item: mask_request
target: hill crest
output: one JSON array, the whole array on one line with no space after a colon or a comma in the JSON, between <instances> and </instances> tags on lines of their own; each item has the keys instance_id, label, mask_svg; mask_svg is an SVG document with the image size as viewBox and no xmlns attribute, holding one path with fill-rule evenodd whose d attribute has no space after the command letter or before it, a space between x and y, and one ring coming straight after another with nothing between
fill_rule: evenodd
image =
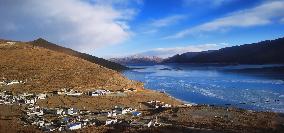
<instances>
[{"instance_id":1,"label":"hill crest","mask_svg":"<svg viewBox=\"0 0 284 133\"><path fill-rule=\"evenodd\" d=\"M1 42L0 49L0 69L1 73L0 77L9 80L17 80L24 81L26 84L17 85L10 88L14 91L20 91L35 92L50 91L57 90L63 88L73 88L79 90L84 91L88 89L94 89L103 88L111 90L117 90L125 88L142 88L142 84L135 81L129 80L122 75L118 72L104 67L80 58L67 54L60 52L55 51L41 47L35 46L30 45L30 43L21 42L17 42L12 45L7 45L6 46L7 42Z\"/></svg>"},{"instance_id":2,"label":"hill crest","mask_svg":"<svg viewBox=\"0 0 284 133\"><path fill-rule=\"evenodd\" d=\"M120 64L106 60L105 59L94 56L84 53L83 53L73 50L72 49L57 45L53 43L49 42L42 38L39 38L35 40L28 43L34 46L42 47L48 49L55 51L60 52L73 56L81 58L88 61L105 67L113 70L120 71L128 69L128 68Z\"/></svg>"}]
</instances>

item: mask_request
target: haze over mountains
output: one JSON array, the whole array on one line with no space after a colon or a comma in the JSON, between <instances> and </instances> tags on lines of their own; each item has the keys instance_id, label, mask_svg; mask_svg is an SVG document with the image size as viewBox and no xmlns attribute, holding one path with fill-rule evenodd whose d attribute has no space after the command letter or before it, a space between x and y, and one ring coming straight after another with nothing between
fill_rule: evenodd
<instances>
[{"instance_id":1,"label":"haze over mountains","mask_svg":"<svg viewBox=\"0 0 284 133\"><path fill-rule=\"evenodd\" d=\"M154 56L150 56L136 55L132 55L134 56L130 56L121 58L111 58L109 59L110 61L118 63L124 65L138 65L136 64L151 65L160 63L164 60L162 58Z\"/></svg>"},{"instance_id":2,"label":"haze over mountains","mask_svg":"<svg viewBox=\"0 0 284 133\"><path fill-rule=\"evenodd\" d=\"M247 44L236 46L222 48L218 50L212 50L197 52L189 52L178 54L168 58L164 59L156 56L136 55L120 58L111 58L108 60L124 65L151 65L165 63L202 63L206 63L235 64L280 64L284 63L284 37L279 39L262 41L257 43Z\"/></svg>"}]
</instances>

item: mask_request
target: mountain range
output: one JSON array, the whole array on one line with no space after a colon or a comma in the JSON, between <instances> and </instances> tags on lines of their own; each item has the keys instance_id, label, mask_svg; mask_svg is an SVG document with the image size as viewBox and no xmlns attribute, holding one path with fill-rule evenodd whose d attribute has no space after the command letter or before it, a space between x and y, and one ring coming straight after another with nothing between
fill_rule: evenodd
<instances>
[{"instance_id":1,"label":"mountain range","mask_svg":"<svg viewBox=\"0 0 284 133\"><path fill-rule=\"evenodd\" d=\"M235 64L279 64L284 63L284 36L283 38L279 38L274 40L270 40L262 41L257 43L247 44L236 46L228 47L217 50L213 50L198 52L189 52L181 54L178 54L168 58L162 61L162 63L214 63Z\"/></svg>"},{"instance_id":2,"label":"mountain range","mask_svg":"<svg viewBox=\"0 0 284 133\"><path fill-rule=\"evenodd\" d=\"M131 56L120 58L111 58L109 59L110 61L124 65L152 65L160 63L164 60L163 59L155 56L149 56L137 55L133 55Z\"/></svg>"}]
</instances>

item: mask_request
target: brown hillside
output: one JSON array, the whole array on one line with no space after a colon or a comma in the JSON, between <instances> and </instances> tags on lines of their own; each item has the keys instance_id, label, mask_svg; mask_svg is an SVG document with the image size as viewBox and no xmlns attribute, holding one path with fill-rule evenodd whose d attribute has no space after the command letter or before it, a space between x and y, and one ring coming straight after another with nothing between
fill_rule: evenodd
<instances>
[{"instance_id":1,"label":"brown hillside","mask_svg":"<svg viewBox=\"0 0 284 133\"><path fill-rule=\"evenodd\" d=\"M51 50L63 53L77 57L81 58L82 59L92 62L113 70L119 71L128 69L128 68L124 66L117 63L112 62L104 59L103 58L99 58L95 56L90 55L85 53L83 53L73 50L72 49L63 47L47 41L41 38L38 39L30 42L28 43L31 44L31 45L45 48Z\"/></svg>"},{"instance_id":2,"label":"brown hillside","mask_svg":"<svg viewBox=\"0 0 284 133\"><path fill-rule=\"evenodd\" d=\"M12 90L40 91L53 90L57 90L64 87L71 88L81 89L82 90L92 88L97 88L101 87L114 90L131 87L137 87L138 82L131 81L122 76L121 74L115 71L79 58L66 54L35 46L35 47L26 43L18 42L12 45L9 45L3 41L0 44L0 58L1 56L0 65L0 77L3 77L9 80L21 80L27 83L20 85L13 85Z\"/></svg>"}]
</instances>

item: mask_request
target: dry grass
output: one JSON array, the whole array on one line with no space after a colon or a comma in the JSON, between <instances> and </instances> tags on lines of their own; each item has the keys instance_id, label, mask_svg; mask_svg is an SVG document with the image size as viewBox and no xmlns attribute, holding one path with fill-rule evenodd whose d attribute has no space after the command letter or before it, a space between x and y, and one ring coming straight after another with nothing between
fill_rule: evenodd
<instances>
[{"instance_id":1,"label":"dry grass","mask_svg":"<svg viewBox=\"0 0 284 133\"><path fill-rule=\"evenodd\" d=\"M22 125L21 126L20 116L22 112L21 111L20 107L18 106L12 105L14 106L8 105L0 105L0 133L36 133L40 133L41 131L37 129L37 128L33 126L29 126L25 127Z\"/></svg>"},{"instance_id":2,"label":"dry grass","mask_svg":"<svg viewBox=\"0 0 284 133\"><path fill-rule=\"evenodd\" d=\"M64 87L71 88L75 88L78 90L86 90L84 89L103 87L112 90L118 90L122 88L141 88L143 84L133 81L129 80L116 71L111 70L90 62L83 60L79 58L60 53L46 49L37 47L33 47L27 44L18 42L20 43L13 45L6 46L0 45L0 77L4 77L10 80L21 80L27 82L19 87L9 88L15 91L33 91L40 92L44 91L57 90Z\"/></svg>"},{"instance_id":3,"label":"dry grass","mask_svg":"<svg viewBox=\"0 0 284 133\"><path fill-rule=\"evenodd\" d=\"M51 97L46 100L42 100L38 102L39 105L45 107L56 107L63 106L74 107L80 109L86 109L90 110L95 111L106 109L111 109L115 106L117 105L126 107L130 107L140 109L148 109L146 108L148 107L141 103L152 100L159 100L172 105L176 106L181 104L181 102L171 98L164 94L147 90L146 90L134 93L129 93L125 96L100 96L96 97L86 96L77 97L65 96L55 96Z\"/></svg>"},{"instance_id":4,"label":"dry grass","mask_svg":"<svg viewBox=\"0 0 284 133\"><path fill-rule=\"evenodd\" d=\"M240 132L259 132L263 133L268 132L278 132L284 129L281 125L284 119L275 113L271 112L253 112L242 110L232 108L227 110L227 109L219 107L197 106L192 107L184 108L176 108L171 111L162 113L160 116L175 124L180 125L191 127L195 127L213 129L216 131Z\"/></svg>"}]
</instances>

